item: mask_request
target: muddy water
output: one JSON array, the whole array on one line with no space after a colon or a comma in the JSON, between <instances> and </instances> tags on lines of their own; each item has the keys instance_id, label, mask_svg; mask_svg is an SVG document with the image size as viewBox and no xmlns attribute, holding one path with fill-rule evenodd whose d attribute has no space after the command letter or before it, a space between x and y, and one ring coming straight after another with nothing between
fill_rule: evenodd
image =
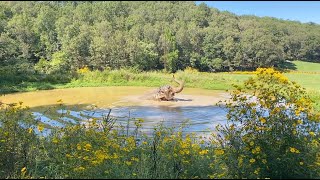
<instances>
[{"instance_id":1,"label":"muddy water","mask_svg":"<svg viewBox=\"0 0 320 180\"><path fill-rule=\"evenodd\" d=\"M206 90L194 88L186 88L180 93L175 95L175 100L167 102L150 100L150 96L156 88L144 87L119 87L88 87L50 90L11 94L0 97L0 101L6 103L10 103L22 101L24 105L28 106L33 110L34 116L47 126L46 133L50 132L50 128L55 127L62 127L67 124L86 123L93 117L100 118L106 116L111 108L111 117L115 117L118 125L127 125L129 119L129 127L133 127L134 123L134 118L143 118L143 132L150 133L155 125L161 123L169 127L178 127L186 121L189 125L184 131L191 132L208 133L214 131L214 126L219 123L224 124L225 120L226 110L215 105L220 100L228 99L228 95L223 91ZM58 105L60 98L67 109L58 109L53 112L44 114L47 108ZM70 114L62 118L57 118L68 109ZM93 104L95 108L92 110Z\"/></svg>"},{"instance_id":2,"label":"muddy water","mask_svg":"<svg viewBox=\"0 0 320 180\"><path fill-rule=\"evenodd\" d=\"M44 90L32 92L20 93L16 93L7 95L0 97L0 100L5 103L15 102L22 101L26 106L33 107L42 106L55 105L59 104L58 100L62 100L64 104L68 105L89 104L94 104L98 106L103 108L112 106L112 104L118 102L122 98L128 95L137 95L141 94L153 88L141 87L81 87L79 88L56 89L52 90Z\"/></svg>"}]
</instances>

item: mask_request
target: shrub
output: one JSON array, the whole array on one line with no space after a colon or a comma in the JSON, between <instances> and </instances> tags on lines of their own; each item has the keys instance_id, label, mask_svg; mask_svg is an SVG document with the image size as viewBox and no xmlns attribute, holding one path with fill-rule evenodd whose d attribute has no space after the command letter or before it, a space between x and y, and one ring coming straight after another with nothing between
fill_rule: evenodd
<instances>
[{"instance_id":1,"label":"shrub","mask_svg":"<svg viewBox=\"0 0 320 180\"><path fill-rule=\"evenodd\" d=\"M22 102L17 104L1 104L0 107L0 166L0 178L25 178L30 168L35 165L35 160L37 148L36 143L37 143L35 135L32 126L35 125L35 121L30 113L28 113L28 108L22 107Z\"/></svg>"},{"instance_id":2,"label":"shrub","mask_svg":"<svg viewBox=\"0 0 320 180\"><path fill-rule=\"evenodd\" d=\"M227 125L218 127L219 135L217 139L225 150L223 158L227 166L231 177L236 178L319 178L319 128L319 122L320 116L313 109L312 102L305 92L306 91L294 82L291 82L279 72L272 69L258 68L256 72L257 76L249 79L244 83L245 87L235 86L236 90L231 93L231 101L227 102L228 113L227 116L228 121Z\"/></svg>"}]
</instances>

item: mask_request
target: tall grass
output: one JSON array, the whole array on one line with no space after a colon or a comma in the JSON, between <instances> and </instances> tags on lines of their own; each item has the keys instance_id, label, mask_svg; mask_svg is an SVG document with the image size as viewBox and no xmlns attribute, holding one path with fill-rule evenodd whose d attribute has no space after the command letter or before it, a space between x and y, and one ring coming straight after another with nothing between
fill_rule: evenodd
<instances>
[{"instance_id":1,"label":"tall grass","mask_svg":"<svg viewBox=\"0 0 320 180\"><path fill-rule=\"evenodd\" d=\"M70 83L62 86L65 87L93 86L140 86L155 87L160 86L166 84L170 84L174 83L172 80L172 74L159 71L147 72L138 72L131 70L126 70L122 69L120 70L106 70L102 72L98 71L91 71L81 74L77 79L73 79ZM216 90L226 90L232 88L232 83L240 83L251 75L242 75L231 76L225 73L211 73L199 72L192 69L187 69L183 71L179 71L175 73L175 77L178 79L184 80L186 87L195 88L200 88Z\"/></svg>"}]
</instances>

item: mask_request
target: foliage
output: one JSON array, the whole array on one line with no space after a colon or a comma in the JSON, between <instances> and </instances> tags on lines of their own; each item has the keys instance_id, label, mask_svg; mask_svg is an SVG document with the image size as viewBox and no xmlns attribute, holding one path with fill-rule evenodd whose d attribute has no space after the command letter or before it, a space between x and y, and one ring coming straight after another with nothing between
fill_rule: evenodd
<instances>
[{"instance_id":1,"label":"foliage","mask_svg":"<svg viewBox=\"0 0 320 180\"><path fill-rule=\"evenodd\" d=\"M228 12L221 12L217 9L208 7L205 3L198 5L194 2L174 2L170 1L158 2L65 2L61 1L53 2L0 2L0 66L17 65L23 62L29 63L40 71L52 71L56 68L62 68L60 72L65 72L66 68L74 71L87 65L92 70L117 69L125 67L135 67L141 70L164 70L168 72L175 72L179 70L184 70L187 66L203 71L225 71L254 70L259 67L280 67L287 60L294 60L299 59L305 61L319 62L320 52L320 46L319 25L280 20L273 18L260 18L253 16L237 16ZM67 67L58 64L62 64L54 61L59 57L52 57L58 54L66 56L63 60Z\"/></svg>"},{"instance_id":2,"label":"foliage","mask_svg":"<svg viewBox=\"0 0 320 180\"><path fill-rule=\"evenodd\" d=\"M49 61L45 60L47 59L41 58L39 61L35 66L35 70L36 70L41 73L46 74L62 73L66 73L68 71L67 66L67 59L65 53L61 52L57 52L52 55L52 59Z\"/></svg>"},{"instance_id":3,"label":"foliage","mask_svg":"<svg viewBox=\"0 0 320 180\"><path fill-rule=\"evenodd\" d=\"M271 68L257 68L257 77L252 77L246 81L244 87L237 86L231 95L232 102L225 104L229 110L227 116L229 124L219 128L220 134L218 140L226 152L223 158L227 164L230 175L234 178L317 178L320 176L319 167L319 128L320 113L314 110L312 102L310 98L306 93L304 89L295 83L290 81L279 72Z\"/></svg>"},{"instance_id":4,"label":"foliage","mask_svg":"<svg viewBox=\"0 0 320 180\"><path fill-rule=\"evenodd\" d=\"M1 104L0 109L0 150L0 159L1 157L0 166L1 169L0 174L0 178L25 178L25 171L20 171L25 167L33 167L35 162L37 148L39 148L37 144L38 142L36 137L33 132L32 128L36 123L32 115L29 113L28 108L22 106L22 102L15 104Z\"/></svg>"}]
</instances>

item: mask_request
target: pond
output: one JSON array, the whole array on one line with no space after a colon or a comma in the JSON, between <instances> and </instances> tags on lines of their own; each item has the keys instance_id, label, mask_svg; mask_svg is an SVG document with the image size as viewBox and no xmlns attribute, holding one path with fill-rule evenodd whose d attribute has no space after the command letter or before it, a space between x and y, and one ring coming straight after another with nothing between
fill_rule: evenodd
<instances>
[{"instance_id":1,"label":"pond","mask_svg":"<svg viewBox=\"0 0 320 180\"><path fill-rule=\"evenodd\" d=\"M208 90L193 88L186 88L180 93L175 95L175 101L167 101L169 102L149 100L147 97L157 88L143 87L128 87L118 86L116 87L87 87L50 90L11 94L0 97L2 102L6 103L10 103L22 101L25 105L30 107L36 119L44 123L46 128L42 133L44 135L50 134L50 129L56 127L63 127L68 124L86 123L93 118L101 118L107 116L110 110L110 117L116 118L116 125L128 126L130 129L134 129L134 119L140 118L144 119L142 131L150 134L155 126L161 123L167 127L179 127L186 122L188 125L183 132L193 132L203 134L207 134L214 131L215 125L219 123L223 125L226 121L226 109L216 106L217 102L228 98L228 94L223 91Z\"/></svg>"}]
</instances>

